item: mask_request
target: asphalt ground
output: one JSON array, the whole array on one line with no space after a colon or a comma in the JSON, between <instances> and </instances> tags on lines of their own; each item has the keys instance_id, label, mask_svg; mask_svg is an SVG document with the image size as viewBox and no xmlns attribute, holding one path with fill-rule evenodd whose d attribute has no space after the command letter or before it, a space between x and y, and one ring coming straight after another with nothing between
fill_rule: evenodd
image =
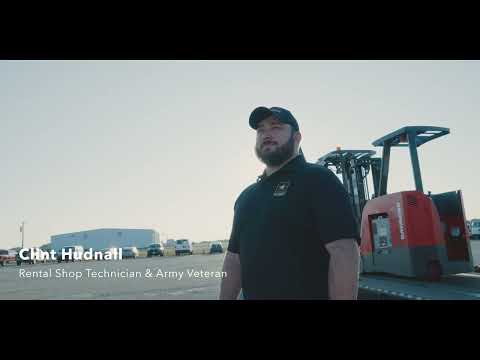
<instances>
[{"instance_id":1,"label":"asphalt ground","mask_svg":"<svg viewBox=\"0 0 480 360\"><path fill-rule=\"evenodd\" d=\"M13 264L0 268L0 299L36 299L43 300L58 299L62 300L79 299L83 300L90 299L145 299L150 300L154 299L177 300L217 299L222 274L221 270L225 254L213 254L211 255L189 255L173 257L160 257L95 261L81 261L65 263L38 263L33 265L25 264L18 266Z\"/></svg>"},{"instance_id":2,"label":"asphalt ground","mask_svg":"<svg viewBox=\"0 0 480 360\"><path fill-rule=\"evenodd\" d=\"M30 299L48 300L53 299L64 300L113 299L130 300L135 299L158 300L213 300L218 298L221 277L226 275L221 273L224 254L214 254L212 255L189 255L173 257L161 257L128 259L109 261L84 261L71 263L38 263L34 265L24 264L20 266L10 264L0 268L0 300L6 299L19 300ZM480 241L471 241L472 253L475 265L480 264Z\"/></svg>"}]
</instances>

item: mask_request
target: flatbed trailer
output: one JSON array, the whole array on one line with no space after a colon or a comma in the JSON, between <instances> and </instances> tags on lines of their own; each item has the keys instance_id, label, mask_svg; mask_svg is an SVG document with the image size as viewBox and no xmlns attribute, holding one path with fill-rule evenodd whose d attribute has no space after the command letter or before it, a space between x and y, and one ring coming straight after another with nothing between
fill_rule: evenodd
<instances>
[{"instance_id":1,"label":"flatbed trailer","mask_svg":"<svg viewBox=\"0 0 480 360\"><path fill-rule=\"evenodd\" d=\"M480 274L476 273L463 273L443 277L439 282L431 282L408 278L398 277L385 274L364 274L360 276L358 298L360 300L373 300L377 299L388 300L480 300Z\"/></svg>"}]
</instances>

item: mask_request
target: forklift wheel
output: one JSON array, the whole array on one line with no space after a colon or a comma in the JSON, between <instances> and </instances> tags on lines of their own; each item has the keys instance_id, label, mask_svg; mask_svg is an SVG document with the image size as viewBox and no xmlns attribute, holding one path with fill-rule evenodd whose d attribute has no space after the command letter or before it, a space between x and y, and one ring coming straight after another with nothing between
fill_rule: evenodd
<instances>
[{"instance_id":1,"label":"forklift wheel","mask_svg":"<svg viewBox=\"0 0 480 360\"><path fill-rule=\"evenodd\" d=\"M433 260L428 263L427 268L426 275L426 279L427 281L436 282L440 281L442 274L442 267L439 261L437 260Z\"/></svg>"}]
</instances>

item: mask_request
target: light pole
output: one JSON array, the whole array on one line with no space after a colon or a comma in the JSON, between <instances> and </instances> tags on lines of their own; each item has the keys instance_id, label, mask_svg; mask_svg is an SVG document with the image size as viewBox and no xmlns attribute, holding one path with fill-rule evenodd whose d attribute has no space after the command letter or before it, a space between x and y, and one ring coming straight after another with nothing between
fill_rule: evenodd
<instances>
[{"instance_id":1,"label":"light pole","mask_svg":"<svg viewBox=\"0 0 480 360\"><path fill-rule=\"evenodd\" d=\"M22 224L20 228L20 232L22 233L22 250L24 246L24 221L22 221Z\"/></svg>"}]
</instances>

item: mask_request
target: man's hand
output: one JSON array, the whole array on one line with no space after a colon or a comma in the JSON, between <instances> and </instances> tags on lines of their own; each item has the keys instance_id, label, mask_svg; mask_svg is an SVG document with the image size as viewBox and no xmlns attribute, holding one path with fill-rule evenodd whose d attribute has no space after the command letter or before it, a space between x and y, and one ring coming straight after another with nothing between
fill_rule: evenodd
<instances>
[{"instance_id":1,"label":"man's hand","mask_svg":"<svg viewBox=\"0 0 480 360\"><path fill-rule=\"evenodd\" d=\"M359 250L357 243L354 239L340 239L327 244L326 243L326 248L330 255L329 272L328 276L329 298L332 300L356 300L358 293L359 259L360 259Z\"/></svg>"},{"instance_id":2,"label":"man's hand","mask_svg":"<svg viewBox=\"0 0 480 360\"><path fill-rule=\"evenodd\" d=\"M238 254L227 251L225 257L222 271L226 272L226 277L222 278L221 283L219 299L222 300L235 300L237 299L241 289L241 275L240 258Z\"/></svg>"}]
</instances>

